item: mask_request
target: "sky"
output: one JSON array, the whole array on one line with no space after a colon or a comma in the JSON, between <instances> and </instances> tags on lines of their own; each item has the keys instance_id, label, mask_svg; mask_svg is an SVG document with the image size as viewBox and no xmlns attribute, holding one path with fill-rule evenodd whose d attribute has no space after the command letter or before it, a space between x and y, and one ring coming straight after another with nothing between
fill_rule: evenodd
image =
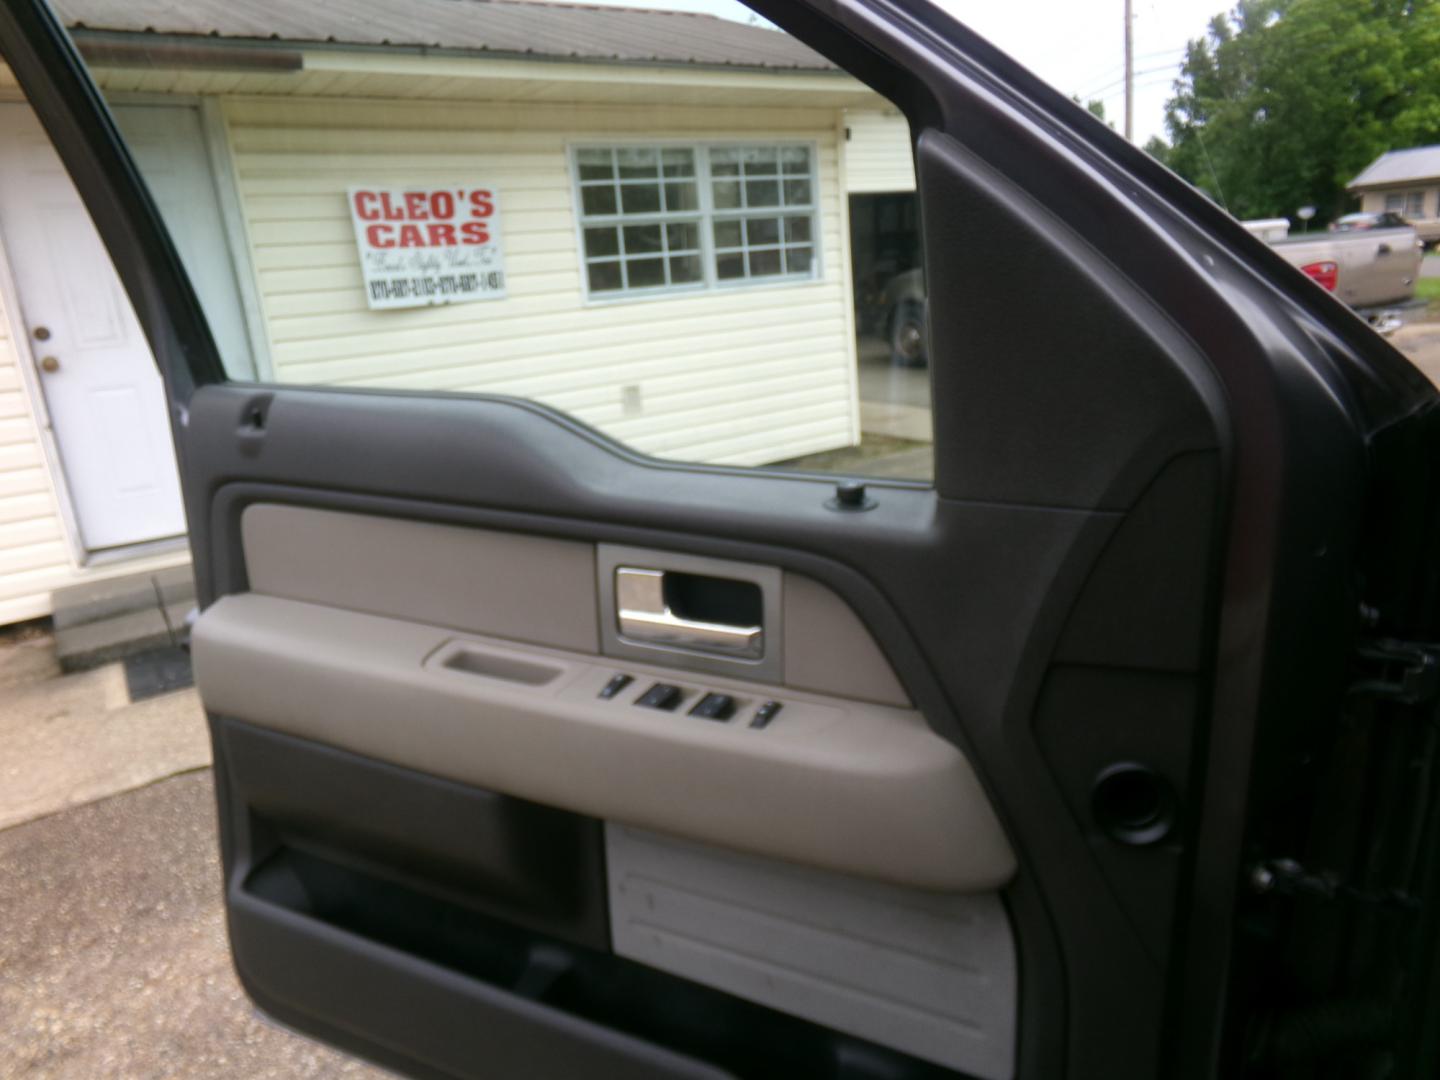
<instances>
[{"instance_id":1,"label":"sky","mask_svg":"<svg viewBox=\"0 0 1440 1080\"><path fill-rule=\"evenodd\" d=\"M1104 101L1107 118L1121 129L1123 113L1123 0L933 0L978 33L1066 94ZM1151 135L1164 135L1164 106L1188 40L1202 35L1211 17L1231 7L1227 0L1134 0L1135 106L1135 140L1143 144ZM705 12L744 22L752 18L751 12L736 0L585 0L589 2Z\"/></svg>"}]
</instances>

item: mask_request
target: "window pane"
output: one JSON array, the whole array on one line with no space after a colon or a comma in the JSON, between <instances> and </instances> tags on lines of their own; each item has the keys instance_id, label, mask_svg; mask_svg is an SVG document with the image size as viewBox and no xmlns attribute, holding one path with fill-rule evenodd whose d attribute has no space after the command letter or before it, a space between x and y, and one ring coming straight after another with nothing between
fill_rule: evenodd
<instances>
[{"instance_id":1,"label":"window pane","mask_svg":"<svg viewBox=\"0 0 1440 1080\"><path fill-rule=\"evenodd\" d=\"M615 190L611 185L582 187L582 210L587 215L605 215L614 214L617 210Z\"/></svg>"},{"instance_id":2,"label":"window pane","mask_svg":"<svg viewBox=\"0 0 1440 1080\"><path fill-rule=\"evenodd\" d=\"M662 163L664 175L668 177L691 177L695 175L694 151L689 149L667 149L662 152Z\"/></svg>"},{"instance_id":3,"label":"window pane","mask_svg":"<svg viewBox=\"0 0 1440 1080\"><path fill-rule=\"evenodd\" d=\"M812 272L813 264L813 250L808 247L786 248L785 253L786 272L793 274L808 274Z\"/></svg>"},{"instance_id":4,"label":"window pane","mask_svg":"<svg viewBox=\"0 0 1440 1080\"><path fill-rule=\"evenodd\" d=\"M648 213L658 212L661 208L659 184L628 184L621 187L622 211L627 214Z\"/></svg>"},{"instance_id":5,"label":"window pane","mask_svg":"<svg viewBox=\"0 0 1440 1080\"><path fill-rule=\"evenodd\" d=\"M752 277L777 275L782 273L782 260L780 251L760 251L750 253L749 272Z\"/></svg>"},{"instance_id":6,"label":"window pane","mask_svg":"<svg viewBox=\"0 0 1440 1080\"><path fill-rule=\"evenodd\" d=\"M703 278L703 269L701 260L698 255L685 255L670 258L671 277L672 283L677 284L700 282Z\"/></svg>"},{"instance_id":7,"label":"window pane","mask_svg":"<svg viewBox=\"0 0 1440 1080\"><path fill-rule=\"evenodd\" d=\"M613 152L609 150L588 149L579 151L577 158L579 176L582 181L614 178L613 158Z\"/></svg>"},{"instance_id":8,"label":"window pane","mask_svg":"<svg viewBox=\"0 0 1440 1080\"><path fill-rule=\"evenodd\" d=\"M589 289L593 292L619 290L622 286L621 270L619 262L591 263L588 268Z\"/></svg>"},{"instance_id":9,"label":"window pane","mask_svg":"<svg viewBox=\"0 0 1440 1080\"><path fill-rule=\"evenodd\" d=\"M676 252L698 250L700 246L699 227L693 223L683 223L667 225L667 243L669 251Z\"/></svg>"},{"instance_id":10,"label":"window pane","mask_svg":"<svg viewBox=\"0 0 1440 1080\"><path fill-rule=\"evenodd\" d=\"M741 220L731 219L716 222L714 228L714 241L716 248L738 248L744 243Z\"/></svg>"},{"instance_id":11,"label":"window pane","mask_svg":"<svg viewBox=\"0 0 1440 1080\"><path fill-rule=\"evenodd\" d=\"M723 280L737 279L745 276L745 256L740 253L718 255L716 262L717 277Z\"/></svg>"},{"instance_id":12,"label":"window pane","mask_svg":"<svg viewBox=\"0 0 1440 1080\"><path fill-rule=\"evenodd\" d=\"M780 221L776 218L753 218L747 220L746 228L747 242L752 246L778 243L780 238Z\"/></svg>"},{"instance_id":13,"label":"window pane","mask_svg":"<svg viewBox=\"0 0 1440 1080\"><path fill-rule=\"evenodd\" d=\"M744 166L744 173L747 177L759 175L773 175L779 172L779 153L777 149L772 147L746 148L742 155Z\"/></svg>"},{"instance_id":14,"label":"window pane","mask_svg":"<svg viewBox=\"0 0 1440 1080\"><path fill-rule=\"evenodd\" d=\"M740 183L733 181L714 182L713 189L714 193L713 198L715 208L722 210L739 208L741 204L740 199Z\"/></svg>"},{"instance_id":15,"label":"window pane","mask_svg":"<svg viewBox=\"0 0 1440 1080\"><path fill-rule=\"evenodd\" d=\"M785 238L786 242L809 241L811 238L811 221L809 217L797 216L785 218Z\"/></svg>"},{"instance_id":16,"label":"window pane","mask_svg":"<svg viewBox=\"0 0 1440 1080\"><path fill-rule=\"evenodd\" d=\"M627 261L626 268L630 288L645 288L665 285L664 259L642 259L633 261Z\"/></svg>"},{"instance_id":17,"label":"window pane","mask_svg":"<svg viewBox=\"0 0 1440 1080\"><path fill-rule=\"evenodd\" d=\"M693 182L688 183L668 183L664 185L665 197L665 208L667 212L686 211L693 211L697 209L699 204L697 185Z\"/></svg>"},{"instance_id":18,"label":"window pane","mask_svg":"<svg viewBox=\"0 0 1440 1080\"><path fill-rule=\"evenodd\" d=\"M762 180L760 181L746 181L745 190L746 206L751 207L770 207L779 205L779 184L773 180Z\"/></svg>"},{"instance_id":19,"label":"window pane","mask_svg":"<svg viewBox=\"0 0 1440 1080\"><path fill-rule=\"evenodd\" d=\"M783 185L785 205L790 206L808 206L812 201L810 180L804 180L786 180Z\"/></svg>"},{"instance_id":20,"label":"window pane","mask_svg":"<svg viewBox=\"0 0 1440 1080\"><path fill-rule=\"evenodd\" d=\"M616 154L620 179L636 179L657 177L659 173L659 156L653 148L621 148Z\"/></svg>"},{"instance_id":21,"label":"window pane","mask_svg":"<svg viewBox=\"0 0 1440 1080\"><path fill-rule=\"evenodd\" d=\"M711 150L709 157L711 175L719 177L738 176L740 172L740 164L741 156L738 150L717 148Z\"/></svg>"},{"instance_id":22,"label":"window pane","mask_svg":"<svg viewBox=\"0 0 1440 1080\"><path fill-rule=\"evenodd\" d=\"M661 237L661 226L657 224L652 225L628 226L624 228L624 247L627 256L646 253L660 252L662 246Z\"/></svg>"},{"instance_id":23,"label":"window pane","mask_svg":"<svg viewBox=\"0 0 1440 1080\"><path fill-rule=\"evenodd\" d=\"M784 147L780 152L780 158L783 172L789 174L802 173L807 175L810 171L810 153L807 147Z\"/></svg>"},{"instance_id":24,"label":"window pane","mask_svg":"<svg viewBox=\"0 0 1440 1080\"><path fill-rule=\"evenodd\" d=\"M584 230L585 242L586 257L608 256L619 254L618 229L611 227L603 228L588 228Z\"/></svg>"}]
</instances>

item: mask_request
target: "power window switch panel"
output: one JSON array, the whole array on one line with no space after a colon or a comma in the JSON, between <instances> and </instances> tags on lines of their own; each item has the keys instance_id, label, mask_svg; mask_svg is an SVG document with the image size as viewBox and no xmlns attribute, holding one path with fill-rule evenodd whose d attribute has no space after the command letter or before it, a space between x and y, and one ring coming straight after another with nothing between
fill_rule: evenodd
<instances>
[{"instance_id":1,"label":"power window switch panel","mask_svg":"<svg viewBox=\"0 0 1440 1080\"><path fill-rule=\"evenodd\" d=\"M678 707L684 696L684 692L680 687L669 684L659 683L653 685L633 703L639 706L667 711L673 711Z\"/></svg>"},{"instance_id":2,"label":"power window switch panel","mask_svg":"<svg viewBox=\"0 0 1440 1080\"><path fill-rule=\"evenodd\" d=\"M702 698L690 711L689 715L720 722L728 721L734 714L736 710L736 703L732 696L725 694L711 692L705 694Z\"/></svg>"}]
</instances>

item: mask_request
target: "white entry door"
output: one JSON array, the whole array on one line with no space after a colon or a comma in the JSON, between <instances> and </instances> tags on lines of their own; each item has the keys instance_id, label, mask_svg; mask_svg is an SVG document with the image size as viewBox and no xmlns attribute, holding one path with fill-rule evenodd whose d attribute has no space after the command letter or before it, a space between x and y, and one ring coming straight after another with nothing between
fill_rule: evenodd
<instances>
[{"instance_id":1,"label":"white entry door","mask_svg":"<svg viewBox=\"0 0 1440 1080\"><path fill-rule=\"evenodd\" d=\"M54 150L29 108L18 105L0 105L0 223L20 303L20 320L30 341L84 546L90 551L183 534L185 522L162 384L147 343L102 242Z\"/></svg>"}]
</instances>

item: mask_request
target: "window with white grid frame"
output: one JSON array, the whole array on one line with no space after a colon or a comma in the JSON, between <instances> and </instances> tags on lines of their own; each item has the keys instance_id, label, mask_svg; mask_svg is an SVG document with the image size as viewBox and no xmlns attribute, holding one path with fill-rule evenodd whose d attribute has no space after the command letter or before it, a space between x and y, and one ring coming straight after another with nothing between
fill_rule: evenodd
<instances>
[{"instance_id":1,"label":"window with white grid frame","mask_svg":"<svg viewBox=\"0 0 1440 1080\"><path fill-rule=\"evenodd\" d=\"M716 276L720 282L775 277L811 278L815 270L815 188L811 150L808 146L714 147L708 157L713 213L713 236Z\"/></svg>"},{"instance_id":2,"label":"window with white grid frame","mask_svg":"<svg viewBox=\"0 0 1440 1080\"><path fill-rule=\"evenodd\" d=\"M705 277L702 263L700 191L695 149L678 147L581 148L576 154L587 288L591 294L638 292L704 286Z\"/></svg>"},{"instance_id":3,"label":"window with white grid frame","mask_svg":"<svg viewBox=\"0 0 1440 1080\"><path fill-rule=\"evenodd\" d=\"M668 291L686 291L769 280L806 280L818 276L814 152L809 145L663 146L587 147L574 151L587 292L597 298Z\"/></svg>"}]
</instances>

